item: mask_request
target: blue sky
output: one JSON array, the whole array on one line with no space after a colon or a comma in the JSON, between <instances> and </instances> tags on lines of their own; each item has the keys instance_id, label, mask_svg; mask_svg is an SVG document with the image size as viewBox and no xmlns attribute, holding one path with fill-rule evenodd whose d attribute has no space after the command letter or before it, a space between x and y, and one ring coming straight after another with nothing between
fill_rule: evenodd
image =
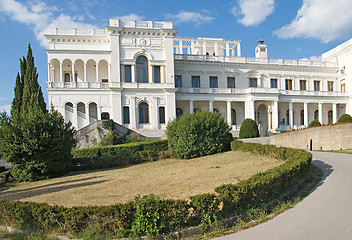
<instances>
[{"instance_id":1,"label":"blue sky","mask_svg":"<svg viewBox=\"0 0 352 240\"><path fill-rule=\"evenodd\" d=\"M39 76L39 82L43 89L46 97L47 63L45 49L47 49L43 34L51 27L104 28L108 23L108 18L115 18L137 20L173 21L179 37L218 37L235 40L241 40L242 56L253 57L255 48L259 39L263 39L268 46L268 57L273 58L299 59L304 58L317 60L321 54L327 51L352 37L352 0L305 0L299 1L277 0L180 0L176 1L146 0L117 1L99 0L79 0L63 1L50 0L46 1L38 0L0 0L0 110L9 109L13 96L13 89L16 75L19 70L19 58L26 55L28 42L32 47Z\"/></svg>"}]
</instances>

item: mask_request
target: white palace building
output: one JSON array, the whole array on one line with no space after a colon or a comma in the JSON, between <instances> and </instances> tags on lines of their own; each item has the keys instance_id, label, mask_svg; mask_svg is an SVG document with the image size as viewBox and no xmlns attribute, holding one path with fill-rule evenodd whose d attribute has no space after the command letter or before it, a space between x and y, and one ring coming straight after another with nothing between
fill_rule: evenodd
<instances>
[{"instance_id":1,"label":"white palace building","mask_svg":"<svg viewBox=\"0 0 352 240\"><path fill-rule=\"evenodd\" d=\"M244 118L252 118L259 124L261 135L269 135L278 131L307 127L312 120L317 119L323 124L335 123L343 113L352 113L352 39L323 54L323 61L276 59L268 58L268 50L263 41L258 41L258 45L255 49L255 57L242 57L240 41L225 40L220 38L178 38L172 22L138 21L127 21L110 19L110 25L102 29L53 29L49 34L45 35L50 47L47 51L48 59L48 90L49 101L64 117L66 121L71 121L77 130L97 120L110 119L126 127L134 130L146 136L163 136L167 122L182 114L197 111L218 111L227 121L236 135Z\"/></svg>"}]
</instances>

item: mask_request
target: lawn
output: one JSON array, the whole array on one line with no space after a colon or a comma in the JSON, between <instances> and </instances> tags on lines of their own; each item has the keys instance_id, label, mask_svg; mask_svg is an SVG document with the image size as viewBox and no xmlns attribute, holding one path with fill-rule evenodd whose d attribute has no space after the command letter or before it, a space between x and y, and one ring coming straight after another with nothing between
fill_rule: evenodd
<instances>
[{"instance_id":1,"label":"lawn","mask_svg":"<svg viewBox=\"0 0 352 240\"><path fill-rule=\"evenodd\" d=\"M66 206L103 205L126 202L132 199L138 194L142 195L153 194L162 198L182 199L186 199L190 196L202 193L213 193L215 188L220 185L226 183L236 183L257 173L274 167L280 165L283 161L267 157L237 151L235 152L231 151L223 153L187 160L173 159L166 159L115 169L79 172L75 172L69 175L57 178L35 182L9 183L0 188L0 199L42 202L53 204Z\"/></svg>"}]
</instances>

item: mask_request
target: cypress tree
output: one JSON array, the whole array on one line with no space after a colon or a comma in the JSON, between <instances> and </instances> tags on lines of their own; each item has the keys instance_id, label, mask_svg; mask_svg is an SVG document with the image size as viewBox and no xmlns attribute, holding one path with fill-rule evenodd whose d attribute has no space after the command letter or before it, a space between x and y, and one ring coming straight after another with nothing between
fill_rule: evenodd
<instances>
[{"instance_id":1,"label":"cypress tree","mask_svg":"<svg viewBox=\"0 0 352 240\"><path fill-rule=\"evenodd\" d=\"M43 112L47 112L46 108L46 104L44 100L43 94L41 88L42 87L39 87L38 100L38 105Z\"/></svg>"},{"instance_id":2,"label":"cypress tree","mask_svg":"<svg viewBox=\"0 0 352 240\"><path fill-rule=\"evenodd\" d=\"M19 113L20 113L22 103L23 91L23 83L19 73L17 73L16 81L14 91L14 98L12 102L11 111L11 115L14 116Z\"/></svg>"}]
</instances>

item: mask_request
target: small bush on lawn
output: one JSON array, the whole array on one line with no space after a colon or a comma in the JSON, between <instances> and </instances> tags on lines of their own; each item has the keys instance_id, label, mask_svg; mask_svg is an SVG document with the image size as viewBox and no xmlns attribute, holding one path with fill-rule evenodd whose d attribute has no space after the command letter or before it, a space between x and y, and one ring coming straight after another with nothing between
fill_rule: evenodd
<instances>
[{"instance_id":1,"label":"small bush on lawn","mask_svg":"<svg viewBox=\"0 0 352 240\"><path fill-rule=\"evenodd\" d=\"M321 126L321 123L317 120L313 120L309 125L309 127L312 127Z\"/></svg>"},{"instance_id":2,"label":"small bush on lawn","mask_svg":"<svg viewBox=\"0 0 352 240\"><path fill-rule=\"evenodd\" d=\"M246 118L241 125L239 134L239 138L250 138L259 137L259 130L257 125L255 121L249 118Z\"/></svg>"},{"instance_id":3,"label":"small bush on lawn","mask_svg":"<svg viewBox=\"0 0 352 240\"><path fill-rule=\"evenodd\" d=\"M211 113L207 111L200 111L193 114L186 114L179 118L175 119L167 125L166 133L169 141L169 149L174 156L181 158L188 159L201 156L213 154L227 150L230 147L230 143L233 139L228 125L219 113Z\"/></svg>"},{"instance_id":4,"label":"small bush on lawn","mask_svg":"<svg viewBox=\"0 0 352 240\"><path fill-rule=\"evenodd\" d=\"M348 122L352 122L352 117L348 114L344 114L339 118L338 122L341 123Z\"/></svg>"}]
</instances>

